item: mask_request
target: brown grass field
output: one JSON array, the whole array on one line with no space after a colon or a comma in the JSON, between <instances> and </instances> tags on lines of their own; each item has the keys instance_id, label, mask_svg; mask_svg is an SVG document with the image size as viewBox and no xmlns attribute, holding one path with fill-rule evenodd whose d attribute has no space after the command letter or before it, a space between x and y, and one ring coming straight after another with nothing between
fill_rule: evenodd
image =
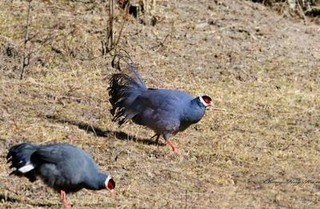
<instances>
[{"instance_id":1,"label":"brown grass field","mask_svg":"<svg viewBox=\"0 0 320 209\"><path fill-rule=\"evenodd\" d=\"M83 190L68 197L74 208L294 208L320 208L320 55L319 40L320 26L308 19L305 23L285 12L279 14L260 4L238 0L211 1L207 0L157 1L155 7L136 19L115 8L114 21L114 37L121 37L117 47L125 49L139 66L140 73L150 88L172 88L184 90L195 96L204 92L212 97L215 105L199 123L176 135L173 140L181 154L176 155L162 143L158 146L149 138L154 134L150 130L130 123L120 128L111 120L107 78L116 71L110 67L111 55L101 56L101 41L107 41L106 36L109 18L108 1L44 1L32 0L29 27L29 42L24 46L28 5L27 1L5 0L0 2L0 187L0 208L61 208L59 195L39 181L32 184L25 178L9 177L10 170L5 159L8 148L14 144L22 142L41 143L65 142L81 147L92 154L101 169L112 174L117 184L115 193ZM24 56L30 58L30 63L26 66L23 79L19 80Z\"/></svg>"}]
</instances>

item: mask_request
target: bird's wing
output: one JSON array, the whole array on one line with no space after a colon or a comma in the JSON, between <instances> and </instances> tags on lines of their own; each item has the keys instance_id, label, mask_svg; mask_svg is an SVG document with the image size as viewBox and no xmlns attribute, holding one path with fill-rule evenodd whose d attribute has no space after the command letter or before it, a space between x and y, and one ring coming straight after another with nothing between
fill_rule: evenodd
<instances>
[{"instance_id":1,"label":"bird's wing","mask_svg":"<svg viewBox=\"0 0 320 209\"><path fill-rule=\"evenodd\" d=\"M56 163L65 159L65 147L61 146L57 144L58 145L45 145L40 147L37 151L33 153L32 157L32 161L41 162Z\"/></svg>"},{"instance_id":2,"label":"bird's wing","mask_svg":"<svg viewBox=\"0 0 320 209\"><path fill-rule=\"evenodd\" d=\"M147 121L157 121L162 117L157 113L162 112L166 112L168 111L172 113L177 113L177 101L178 101L175 94L173 94L167 90L155 89L150 89L142 93L135 100L130 106L130 107L126 109L126 118L129 119L133 118L134 122L142 125L146 125Z\"/></svg>"},{"instance_id":3,"label":"bird's wing","mask_svg":"<svg viewBox=\"0 0 320 209\"><path fill-rule=\"evenodd\" d=\"M190 95L184 92L172 90L160 89L150 89L144 92L140 95L139 95L126 112L127 114L127 118L132 118L134 123L147 126L152 129L157 133L161 133L163 134L167 133L172 135L178 132L183 114L190 101L193 99Z\"/></svg>"}]
</instances>

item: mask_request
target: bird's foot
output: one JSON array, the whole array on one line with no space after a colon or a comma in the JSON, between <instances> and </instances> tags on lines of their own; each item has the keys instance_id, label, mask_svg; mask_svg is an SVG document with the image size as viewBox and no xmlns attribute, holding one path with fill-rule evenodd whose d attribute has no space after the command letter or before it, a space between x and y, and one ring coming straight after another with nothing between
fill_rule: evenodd
<instances>
[{"instance_id":1,"label":"bird's foot","mask_svg":"<svg viewBox=\"0 0 320 209\"><path fill-rule=\"evenodd\" d=\"M70 206L67 200L65 191L61 190L60 193L60 197L63 204L64 208L70 208Z\"/></svg>"},{"instance_id":2,"label":"bird's foot","mask_svg":"<svg viewBox=\"0 0 320 209\"><path fill-rule=\"evenodd\" d=\"M67 201L68 200L64 200L63 202L64 208L68 208L67 209L71 208L71 207Z\"/></svg>"},{"instance_id":3,"label":"bird's foot","mask_svg":"<svg viewBox=\"0 0 320 209\"><path fill-rule=\"evenodd\" d=\"M175 154L179 154L177 149L170 140L166 140L166 144L171 147L171 148Z\"/></svg>"}]
</instances>

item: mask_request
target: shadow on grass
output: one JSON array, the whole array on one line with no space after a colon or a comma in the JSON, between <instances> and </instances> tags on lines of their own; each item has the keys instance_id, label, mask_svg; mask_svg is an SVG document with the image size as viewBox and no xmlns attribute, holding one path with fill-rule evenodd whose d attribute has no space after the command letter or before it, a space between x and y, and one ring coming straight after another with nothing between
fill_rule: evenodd
<instances>
[{"instance_id":1,"label":"shadow on grass","mask_svg":"<svg viewBox=\"0 0 320 209\"><path fill-rule=\"evenodd\" d=\"M61 203L26 203L29 205L36 207L48 207L46 208L58 207L62 205ZM62 206L61 208L63 208Z\"/></svg>"},{"instance_id":2,"label":"shadow on grass","mask_svg":"<svg viewBox=\"0 0 320 209\"><path fill-rule=\"evenodd\" d=\"M149 139L144 139L129 135L127 133L120 131L103 130L99 128L86 123L74 121L68 119L62 118L60 118L54 115L46 115L45 117L49 120L59 123L65 123L70 124L76 126L80 129L85 131L88 133L96 135L98 137L105 137L112 136L118 139L118 140L129 141L133 141L139 143L150 145L154 145L165 146L165 144L160 143L158 144L155 140Z\"/></svg>"},{"instance_id":3,"label":"shadow on grass","mask_svg":"<svg viewBox=\"0 0 320 209\"><path fill-rule=\"evenodd\" d=\"M22 201L18 199L13 197L5 196L4 194L0 194L0 202L5 203L3 202L17 203L19 204L23 203L31 206L38 207L47 207L52 208L54 206L58 206L61 204L59 203L35 203L26 201Z\"/></svg>"}]
</instances>

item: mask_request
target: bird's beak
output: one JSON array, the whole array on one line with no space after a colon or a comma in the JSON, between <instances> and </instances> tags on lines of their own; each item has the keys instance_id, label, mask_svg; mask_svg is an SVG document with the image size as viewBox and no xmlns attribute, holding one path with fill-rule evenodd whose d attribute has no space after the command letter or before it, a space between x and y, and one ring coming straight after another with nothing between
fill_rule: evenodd
<instances>
[{"instance_id":1,"label":"bird's beak","mask_svg":"<svg viewBox=\"0 0 320 209\"><path fill-rule=\"evenodd\" d=\"M112 193L114 192L114 189L110 189L107 184L106 186L105 186L108 191Z\"/></svg>"},{"instance_id":2,"label":"bird's beak","mask_svg":"<svg viewBox=\"0 0 320 209\"><path fill-rule=\"evenodd\" d=\"M213 106L213 102L211 100L210 103L206 106L206 110L210 109L211 106Z\"/></svg>"},{"instance_id":3,"label":"bird's beak","mask_svg":"<svg viewBox=\"0 0 320 209\"><path fill-rule=\"evenodd\" d=\"M111 193L112 191L115 187L116 186L116 182L114 181L110 175L109 175L107 179L105 180L104 184L107 190L109 190Z\"/></svg>"},{"instance_id":4,"label":"bird's beak","mask_svg":"<svg viewBox=\"0 0 320 209\"><path fill-rule=\"evenodd\" d=\"M115 185L115 181L110 177L112 176L110 176L106 179L105 184L106 189L107 189L112 193L114 189L116 184Z\"/></svg>"}]
</instances>

